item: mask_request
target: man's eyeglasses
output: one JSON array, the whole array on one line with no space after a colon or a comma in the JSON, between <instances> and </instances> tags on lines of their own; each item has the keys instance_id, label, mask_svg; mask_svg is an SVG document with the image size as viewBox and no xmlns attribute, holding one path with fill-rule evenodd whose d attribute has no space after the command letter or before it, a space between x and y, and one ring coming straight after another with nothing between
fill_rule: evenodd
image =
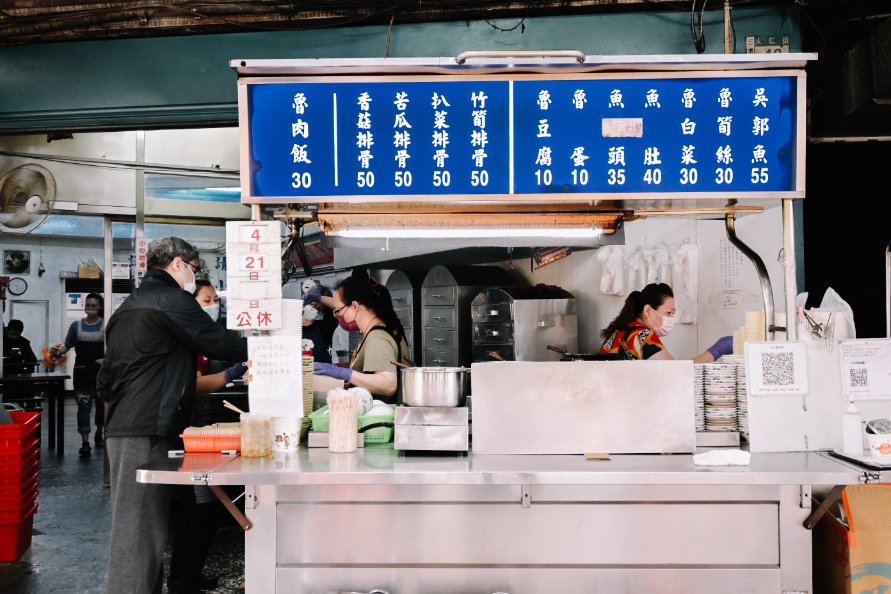
<instances>
[{"instance_id":1,"label":"man's eyeglasses","mask_svg":"<svg viewBox=\"0 0 891 594\"><path fill-rule=\"evenodd\" d=\"M193 272L193 273L197 274L202 271L202 267L199 265L194 264L194 263L183 260L186 264L192 268Z\"/></svg>"}]
</instances>

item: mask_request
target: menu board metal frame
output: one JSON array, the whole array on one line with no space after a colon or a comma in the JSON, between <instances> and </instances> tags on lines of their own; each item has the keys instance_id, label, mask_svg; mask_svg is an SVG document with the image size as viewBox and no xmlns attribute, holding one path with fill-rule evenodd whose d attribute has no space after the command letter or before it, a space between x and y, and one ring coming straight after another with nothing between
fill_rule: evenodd
<instances>
[{"instance_id":1,"label":"menu board metal frame","mask_svg":"<svg viewBox=\"0 0 891 594\"><path fill-rule=\"evenodd\" d=\"M238 81L242 184L242 202L247 204L412 202L417 203L493 202L508 203L574 203L596 201L629 201L629 206L644 200L649 204L669 203L680 199L695 203L702 200L755 199L775 200L804 198L806 127L806 83L804 70L800 68L758 68L754 67L725 70L710 68L696 69L696 63L689 63L689 71L679 67L666 71L639 69L615 72L550 72L542 74L517 73L487 74L413 74L349 75L269 76L244 76ZM555 191L551 188L538 192L515 193L514 120L511 112L509 151L510 183L506 186L502 179L497 185L500 191L470 193L466 191L448 192L385 192L372 194L327 192L296 195L276 191L271 194L257 189L254 176L256 170L249 98L256 86L302 84L346 85L394 83L415 85L419 83L461 83L500 84L508 80L511 84L510 108L513 112L513 86L531 81L592 83L650 80L671 82L680 79L709 79L740 80L750 78L781 78L790 79L793 93L790 138L787 187L779 190L757 191L752 189L724 191L614 191L610 188L602 188L598 191ZM500 178L506 173L501 169L496 175ZM349 105L355 111L353 100Z\"/></svg>"}]
</instances>

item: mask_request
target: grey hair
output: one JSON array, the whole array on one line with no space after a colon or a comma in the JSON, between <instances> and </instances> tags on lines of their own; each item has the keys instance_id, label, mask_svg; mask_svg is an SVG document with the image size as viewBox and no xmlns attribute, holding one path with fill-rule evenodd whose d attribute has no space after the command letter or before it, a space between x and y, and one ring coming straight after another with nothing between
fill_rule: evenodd
<instances>
[{"instance_id":1,"label":"grey hair","mask_svg":"<svg viewBox=\"0 0 891 594\"><path fill-rule=\"evenodd\" d=\"M177 256L188 262L192 262L199 259L199 252L190 244L181 238L173 236L167 236L159 239L153 242L149 250L147 261L148 268L164 268L170 264Z\"/></svg>"}]
</instances>

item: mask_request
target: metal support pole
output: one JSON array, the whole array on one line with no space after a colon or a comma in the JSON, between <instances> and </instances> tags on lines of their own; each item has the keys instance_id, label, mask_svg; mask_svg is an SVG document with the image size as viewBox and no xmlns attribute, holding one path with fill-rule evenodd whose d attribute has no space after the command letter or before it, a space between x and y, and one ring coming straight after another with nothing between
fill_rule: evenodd
<instances>
[{"instance_id":1,"label":"metal support pole","mask_svg":"<svg viewBox=\"0 0 891 594\"><path fill-rule=\"evenodd\" d=\"M795 247L794 236L794 218L793 201L785 198L782 202L783 232L784 275L786 322L786 339L790 341L797 341L797 309L796 302L797 292Z\"/></svg>"}]
</instances>

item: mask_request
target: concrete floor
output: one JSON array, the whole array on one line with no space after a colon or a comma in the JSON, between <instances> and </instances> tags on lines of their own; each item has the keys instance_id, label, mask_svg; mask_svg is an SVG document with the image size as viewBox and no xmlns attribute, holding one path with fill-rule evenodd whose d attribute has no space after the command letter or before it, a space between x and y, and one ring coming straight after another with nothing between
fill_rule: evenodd
<instances>
[{"instance_id":1,"label":"concrete floor","mask_svg":"<svg viewBox=\"0 0 891 594\"><path fill-rule=\"evenodd\" d=\"M109 542L110 518L110 490L103 485L103 463L104 449L94 449L91 458L79 458L80 437L76 430L76 405L71 397L65 404L66 441L64 457L60 458L46 446L48 423L41 427L42 442L38 499L39 507L35 516L31 546L17 562L0 563L0 591L5 594L104 593L107 571L106 564ZM218 531L205 570L205 575L217 575L221 580L215 594L237 594L243 592L244 568L244 537L240 527L224 527Z\"/></svg>"}]
</instances>

